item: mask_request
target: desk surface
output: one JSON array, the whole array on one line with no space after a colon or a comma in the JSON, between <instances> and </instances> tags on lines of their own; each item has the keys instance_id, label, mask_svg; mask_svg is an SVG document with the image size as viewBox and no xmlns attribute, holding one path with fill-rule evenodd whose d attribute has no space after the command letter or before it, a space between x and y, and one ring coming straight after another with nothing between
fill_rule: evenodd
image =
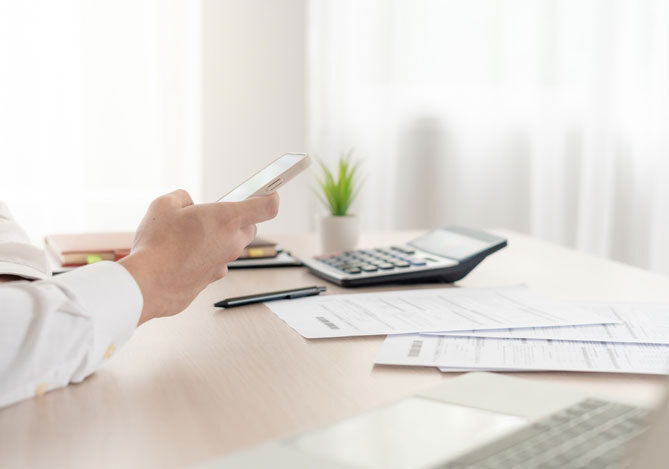
<instances>
[{"instance_id":1,"label":"desk surface","mask_svg":"<svg viewBox=\"0 0 669 469\"><path fill-rule=\"evenodd\" d=\"M139 328L127 345L93 375L79 384L0 410L0 465L7 467L175 467L207 460L239 448L342 418L407 395L451 377L434 369L373 366L373 361L384 337L367 337L306 341L261 304L223 311L211 305L224 297L324 283L300 268L232 270L226 278L209 286L183 314L150 322ZM489 258L457 285L466 286L491 286L524 283L547 294L563 299L669 301L669 278L546 243L516 233L498 231L509 239L510 246ZM642 403L658 398L662 378L643 375L552 373L520 373L525 378L587 388L606 396L621 397ZM273 236L300 256L317 252L316 235ZM394 244L410 239L417 233L399 232L364 236L362 246ZM329 293L371 290L342 290L329 285Z\"/></svg>"}]
</instances>

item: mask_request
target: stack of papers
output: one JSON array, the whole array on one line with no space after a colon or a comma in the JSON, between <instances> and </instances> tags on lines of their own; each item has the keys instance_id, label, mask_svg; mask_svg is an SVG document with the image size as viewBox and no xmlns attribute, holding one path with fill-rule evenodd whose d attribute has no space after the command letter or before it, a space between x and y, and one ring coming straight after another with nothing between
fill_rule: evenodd
<instances>
[{"instance_id":1,"label":"stack of papers","mask_svg":"<svg viewBox=\"0 0 669 469\"><path fill-rule=\"evenodd\" d=\"M266 303L280 318L306 338L322 338L369 335L388 335L376 360L377 364L439 367L444 373L476 370L531 371L549 370L661 374L669 374L669 304L566 302L552 300L523 286L496 288L446 288L323 296Z\"/></svg>"},{"instance_id":2,"label":"stack of papers","mask_svg":"<svg viewBox=\"0 0 669 469\"><path fill-rule=\"evenodd\" d=\"M666 374L669 361L669 346L662 344L645 344L581 341L569 341L485 338L414 335L401 335L387 338L377 359L378 364L436 366L443 371L486 370L541 371L545 370Z\"/></svg>"}]
</instances>

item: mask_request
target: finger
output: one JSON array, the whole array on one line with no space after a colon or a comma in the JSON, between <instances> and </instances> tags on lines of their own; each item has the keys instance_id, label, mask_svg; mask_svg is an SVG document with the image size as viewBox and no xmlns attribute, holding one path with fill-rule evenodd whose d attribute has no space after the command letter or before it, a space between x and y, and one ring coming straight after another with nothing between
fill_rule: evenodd
<instances>
[{"instance_id":1,"label":"finger","mask_svg":"<svg viewBox=\"0 0 669 469\"><path fill-rule=\"evenodd\" d=\"M278 195L274 192L272 195L251 198L241 202L220 202L201 204L196 205L195 209L207 212L212 217L218 220L223 225L238 227L252 225L273 218L278 213Z\"/></svg>"},{"instance_id":2,"label":"finger","mask_svg":"<svg viewBox=\"0 0 669 469\"><path fill-rule=\"evenodd\" d=\"M255 225L249 225L242 227L240 230L242 233L243 238L245 242L244 246L248 246L255 238L257 233L257 226Z\"/></svg>"},{"instance_id":3,"label":"finger","mask_svg":"<svg viewBox=\"0 0 669 469\"><path fill-rule=\"evenodd\" d=\"M177 208L181 208L195 204L187 191L182 189L178 189L163 196L171 203L171 205Z\"/></svg>"},{"instance_id":4,"label":"finger","mask_svg":"<svg viewBox=\"0 0 669 469\"><path fill-rule=\"evenodd\" d=\"M232 249L226 251L226 261L229 262L238 259L243 253L245 248L254 240L256 233L256 225L248 225L243 227L237 228L231 235L230 241L232 244Z\"/></svg>"},{"instance_id":5,"label":"finger","mask_svg":"<svg viewBox=\"0 0 669 469\"><path fill-rule=\"evenodd\" d=\"M234 215L238 219L240 226L256 224L273 218L278 214L279 202L278 194L276 192L266 196L255 197L239 202L233 202L229 203Z\"/></svg>"},{"instance_id":6,"label":"finger","mask_svg":"<svg viewBox=\"0 0 669 469\"><path fill-rule=\"evenodd\" d=\"M214 277L213 281L218 280L224 277L228 272L228 268L227 264L223 263L217 270L214 275Z\"/></svg>"}]
</instances>

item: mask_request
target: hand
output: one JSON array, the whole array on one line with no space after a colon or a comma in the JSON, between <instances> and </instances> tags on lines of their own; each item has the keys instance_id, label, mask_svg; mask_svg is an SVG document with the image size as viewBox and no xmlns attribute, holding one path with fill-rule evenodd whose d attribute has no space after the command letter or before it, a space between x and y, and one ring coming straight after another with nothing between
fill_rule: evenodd
<instances>
[{"instance_id":1,"label":"hand","mask_svg":"<svg viewBox=\"0 0 669 469\"><path fill-rule=\"evenodd\" d=\"M256 232L255 224L275 217L278 211L279 198L276 193L268 196L251 198L241 202L222 202L195 205L186 191L177 190L153 201L138 228L130 255L119 261L132 275L140 287L144 300L144 304L138 325L153 318L173 315L185 309L208 284L223 277L227 272L227 263L238 258L244 248L254 239Z\"/></svg>"}]
</instances>

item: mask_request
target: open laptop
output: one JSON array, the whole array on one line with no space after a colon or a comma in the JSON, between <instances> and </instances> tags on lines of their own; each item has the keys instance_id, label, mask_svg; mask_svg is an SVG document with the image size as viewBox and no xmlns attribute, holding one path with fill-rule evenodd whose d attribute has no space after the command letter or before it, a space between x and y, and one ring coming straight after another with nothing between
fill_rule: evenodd
<instances>
[{"instance_id":1,"label":"open laptop","mask_svg":"<svg viewBox=\"0 0 669 469\"><path fill-rule=\"evenodd\" d=\"M574 389L490 373L469 373L409 397L327 426L266 443L205 464L206 468L312 468L336 469L368 467L379 468L599 468L651 468L669 467L669 403L656 412L622 403L600 399Z\"/></svg>"}]
</instances>

